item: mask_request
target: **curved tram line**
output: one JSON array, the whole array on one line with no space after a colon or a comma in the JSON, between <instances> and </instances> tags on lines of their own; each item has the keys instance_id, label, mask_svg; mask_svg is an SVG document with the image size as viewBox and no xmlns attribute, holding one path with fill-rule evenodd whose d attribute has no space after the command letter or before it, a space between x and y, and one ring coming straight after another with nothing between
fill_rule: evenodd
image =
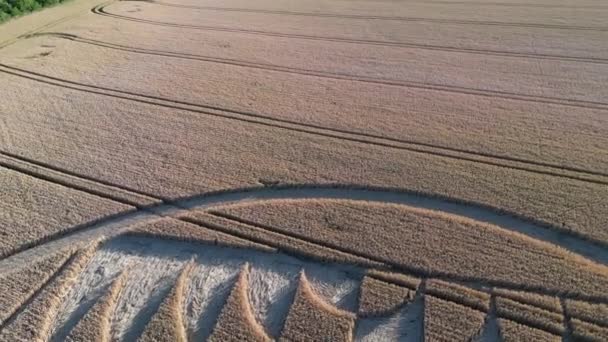
<instances>
[{"instance_id":1,"label":"curved tram line","mask_svg":"<svg viewBox=\"0 0 608 342\"><path fill-rule=\"evenodd\" d=\"M436 90L464 94L490 97L494 97L540 103L554 104L584 108L608 110L608 103L593 101L588 101L558 98L546 96L521 94L464 87L450 86L418 82L408 82L402 81L400 86L429 90ZM357 43L364 44L394 46L399 46L403 43L396 43L367 40L360 40L332 37L325 37L264 31L227 28L208 26L186 25L167 23L150 20L134 18L105 12L104 9L107 5L102 5L93 9L94 13L119 19L145 23L164 26L190 28L204 30L234 32L249 34L316 40Z\"/></svg>"},{"instance_id":2,"label":"curved tram line","mask_svg":"<svg viewBox=\"0 0 608 342\"><path fill-rule=\"evenodd\" d=\"M338 199L395 204L438 211L491 224L509 231L513 231L562 248L604 265L608 265L608 249L585 239L559 232L547 227L476 205L442 199L421 194L391 189L378 189L341 185L301 185L251 188L200 195L146 207L113 216L71 232L50 238L46 242L15 254L0 261L0 273L25 265L33 258L45 255L55 250L70 246L83 245L93 240L120 235L134 225L156 220L163 217L177 217L189 211L210 210L214 208L229 205L281 199ZM453 275L445 275L446 279L455 280ZM455 278L464 282L471 279ZM483 278L476 280L483 282Z\"/></svg>"},{"instance_id":3,"label":"curved tram line","mask_svg":"<svg viewBox=\"0 0 608 342\"><path fill-rule=\"evenodd\" d=\"M311 40L324 40L356 44L382 45L426 50L456 52L473 54L524 58L573 61L588 63L608 64L608 58L585 57L535 53L515 52L511 51L468 48L453 46L435 45L414 43L368 40L362 40L334 37L313 36L292 34L285 34L273 32L267 32L243 30L245 34L248 33L272 35L283 35L288 38L295 38ZM111 3L95 7L91 11L96 14L118 18L126 20L137 21L152 24L172 26L177 24L158 22L150 20L134 18L107 12L103 9L111 4ZM185 28L195 29L200 26L189 26ZM218 29L223 29L219 26Z\"/></svg>"}]
</instances>

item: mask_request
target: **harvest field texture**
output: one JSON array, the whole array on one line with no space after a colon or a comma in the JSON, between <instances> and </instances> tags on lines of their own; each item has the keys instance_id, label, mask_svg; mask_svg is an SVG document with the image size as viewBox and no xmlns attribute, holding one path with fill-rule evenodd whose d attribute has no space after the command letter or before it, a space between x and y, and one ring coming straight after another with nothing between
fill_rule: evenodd
<instances>
[{"instance_id":1,"label":"harvest field texture","mask_svg":"<svg viewBox=\"0 0 608 342\"><path fill-rule=\"evenodd\" d=\"M346 341L608 341L608 4L601 0L177 0L118 1L74 0L0 24L0 342L9 341ZM0 0L0 20L38 8L42 2Z\"/></svg>"}]
</instances>

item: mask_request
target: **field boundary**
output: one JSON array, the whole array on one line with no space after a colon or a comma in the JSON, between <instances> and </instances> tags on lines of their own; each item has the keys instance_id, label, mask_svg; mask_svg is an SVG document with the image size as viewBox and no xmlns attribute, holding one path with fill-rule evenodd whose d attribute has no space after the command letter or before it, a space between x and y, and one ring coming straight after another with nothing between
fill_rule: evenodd
<instances>
[{"instance_id":1,"label":"field boundary","mask_svg":"<svg viewBox=\"0 0 608 342\"><path fill-rule=\"evenodd\" d=\"M96 6L102 4L110 4L105 0L74 0L72 1L65 1L52 6L45 7L38 11L28 13L22 16L12 18L7 21L0 24L0 49L10 45L27 36L50 28L73 19L90 11L91 6Z\"/></svg>"}]
</instances>

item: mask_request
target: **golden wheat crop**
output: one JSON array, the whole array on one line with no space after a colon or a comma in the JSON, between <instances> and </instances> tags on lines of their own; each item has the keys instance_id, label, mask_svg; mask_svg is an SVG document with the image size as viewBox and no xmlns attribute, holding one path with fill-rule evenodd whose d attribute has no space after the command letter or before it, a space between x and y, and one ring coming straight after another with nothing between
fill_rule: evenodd
<instances>
[{"instance_id":1,"label":"golden wheat crop","mask_svg":"<svg viewBox=\"0 0 608 342\"><path fill-rule=\"evenodd\" d=\"M351 313L340 310L326 303L314 293L304 273L301 273L299 284L293 303L285 320L285 324L281 336L280 341L312 341L321 340L344 341L344 342L351 341L354 327L355 315Z\"/></svg>"},{"instance_id":2,"label":"golden wheat crop","mask_svg":"<svg viewBox=\"0 0 608 342\"><path fill-rule=\"evenodd\" d=\"M105 342L110 340L110 320L113 309L114 310L118 296L119 296L125 281L125 272L116 278L108 287L106 291L77 323L66 338L66 342L81 342L92 341Z\"/></svg>"},{"instance_id":3,"label":"golden wheat crop","mask_svg":"<svg viewBox=\"0 0 608 342\"><path fill-rule=\"evenodd\" d=\"M361 286L359 298L359 302L358 315L362 317L375 316L387 316L399 309L406 303L412 300L415 294L412 290L369 277L364 277Z\"/></svg>"}]
</instances>

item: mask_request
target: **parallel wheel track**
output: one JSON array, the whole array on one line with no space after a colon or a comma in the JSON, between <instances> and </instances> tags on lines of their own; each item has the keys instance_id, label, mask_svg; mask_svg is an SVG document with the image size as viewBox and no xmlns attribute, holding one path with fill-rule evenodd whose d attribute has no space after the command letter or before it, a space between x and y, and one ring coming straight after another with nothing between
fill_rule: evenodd
<instances>
[{"instance_id":1,"label":"parallel wheel track","mask_svg":"<svg viewBox=\"0 0 608 342\"><path fill-rule=\"evenodd\" d=\"M183 110L200 114L208 115L303 133L390 148L405 150L413 152L478 163L499 167L576 180L595 184L608 185L608 181L602 178L608 176L601 172L582 170L575 168L558 166L541 162L537 162L516 158L499 156L422 143L414 141L406 141L368 134L301 123L275 118L268 115L240 111L202 104L192 103L91 85L62 79L13 67L5 64L0 64L0 72L27 79L64 88L148 104L169 108ZM520 163L523 165L516 165L510 163Z\"/></svg>"}]
</instances>

